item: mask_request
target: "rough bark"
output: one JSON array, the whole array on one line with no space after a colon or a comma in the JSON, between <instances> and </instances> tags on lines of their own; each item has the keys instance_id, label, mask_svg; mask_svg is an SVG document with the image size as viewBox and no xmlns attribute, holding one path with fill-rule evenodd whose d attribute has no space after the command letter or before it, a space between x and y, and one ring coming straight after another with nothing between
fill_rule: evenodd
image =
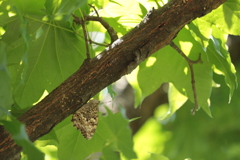
<instances>
[{"instance_id":1,"label":"rough bark","mask_svg":"<svg viewBox=\"0 0 240 160\"><path fill-rule=\"evenodd\" d=\"M104 88L119 79L124 75L129 73L143 61L156 51L169 44L169 43L186 24L198 17L200 17L210 12L226 1L224 0L172 0L162 8L150 11L139 25L121 38L114 42L111 47L108 48L96 57L84 63L78 71L76 72L40 102L18 118L21 122L25 123L27 132L31 141L35 141L35 140L51 131L52 128L71 114L72 114L83 105L92 97ZM0 157L6 160L12 158L21 151L21 147L16 145L9 134L4 130L3 126L0 126Z\"/></svg>"}]
</instances>

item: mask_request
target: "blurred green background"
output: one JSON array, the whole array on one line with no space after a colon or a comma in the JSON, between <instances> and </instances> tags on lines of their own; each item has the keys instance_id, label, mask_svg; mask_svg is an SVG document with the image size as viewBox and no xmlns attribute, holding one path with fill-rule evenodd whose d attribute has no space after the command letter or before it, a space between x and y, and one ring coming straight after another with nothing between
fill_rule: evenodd
<instances>
[{"instance_id":1,"label":"blurred green background","mask_svg":"<svg viewBox=\"0 0 240 160\"><path fill-rule=\"evenodd\" d=\"M157 116L148 119L146 122L134 136L135 150L137 152L140 159L149 159L151 153L162 154L172 160L184 160L188 158L195 160L240 160L240 96L240 90L239 88L235 91L230 104L228 103L229 89L224 83L224 77L220 75L214 75L214 80L217 84L221 84L221 88L213 88L211 99L211 109L213 118L211 118L201 109L193 116L189 113L193 104L188 102L175 113L169 120L164 122L164 123L157 120ZM236 71L240 71L240 66L239 62L235 62ZM240 73L237 72L238 81L240 78ZM164 104L158 107L164 107ZM155 115L156 115L157 110L156 108Z\"/></svg>"}]
</instances>

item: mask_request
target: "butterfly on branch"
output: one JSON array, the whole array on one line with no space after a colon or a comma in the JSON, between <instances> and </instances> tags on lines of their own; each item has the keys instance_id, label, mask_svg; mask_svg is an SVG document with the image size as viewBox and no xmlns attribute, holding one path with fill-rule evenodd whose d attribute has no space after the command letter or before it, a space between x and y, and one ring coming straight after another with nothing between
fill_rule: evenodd
<instances>
[{"instance_id":1,"label":"butterfly on branch","mask_svg":"<svg viewBox=\"0 0 240 160\"><path fill-rule=\"evenodd\" d=\"M94 100L90 100L87 104L83 105L80 109L75 112L72 117L73 126L77 128L77 129L81 131L82 135L88 140L92 138L96 130L98 122L98 106L100 102L99 100L93 99Z\"/></svg>"}]
</instances>

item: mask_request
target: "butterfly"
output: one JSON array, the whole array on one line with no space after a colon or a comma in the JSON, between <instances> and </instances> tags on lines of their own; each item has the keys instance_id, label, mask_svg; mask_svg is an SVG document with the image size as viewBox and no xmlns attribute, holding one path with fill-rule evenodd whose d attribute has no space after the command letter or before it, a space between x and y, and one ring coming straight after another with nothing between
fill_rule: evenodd
<instances>
[{"instance_id":1,"label":"butterfly","mask_svg":"<svg viewBox=\"0 0 240 160\"><path fill-rule=\"evenodd\" d=\"M80 130L85 139L89 140L90 139L92 138L96 130L98 122L98 106L100 102L99 100L93 99L94 100L90 100L87 104L83 105L80 109L75 112L72 117L73 126Z\"/></svg>"}]
</instances>

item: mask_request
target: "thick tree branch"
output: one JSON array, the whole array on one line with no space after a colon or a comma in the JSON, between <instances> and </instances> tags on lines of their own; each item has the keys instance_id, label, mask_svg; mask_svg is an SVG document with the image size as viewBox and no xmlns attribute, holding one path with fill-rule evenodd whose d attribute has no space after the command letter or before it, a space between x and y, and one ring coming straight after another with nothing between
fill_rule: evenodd
<instances>
[{"instance_id":1,"label":"thick tree branch","mask_svg":"<svg viewBox=\"0 0 240 160\"><path fill-rule=\"evenodd\" d=\"M76 72L40 102L18 118L21 122L25 123L27 132L31 140L34 141L40 137L50 132L53 127L67 117L72 114L88 101L92 97L104 88L117 80L124 75L129 73L148 57L158 50L169 44L172 40L183 27L194 19L203 16L220 5L226 0L171 0L168 4L161 8L156 10L152 10L143 20L141 23L123 37L117 40L108 48L89 62L82 65L80 69ZM0 155L3 160L11 159L16 154L21 151L21 147L16 145L9 134L0 125Z\"/></svg>"}]
</instances>

